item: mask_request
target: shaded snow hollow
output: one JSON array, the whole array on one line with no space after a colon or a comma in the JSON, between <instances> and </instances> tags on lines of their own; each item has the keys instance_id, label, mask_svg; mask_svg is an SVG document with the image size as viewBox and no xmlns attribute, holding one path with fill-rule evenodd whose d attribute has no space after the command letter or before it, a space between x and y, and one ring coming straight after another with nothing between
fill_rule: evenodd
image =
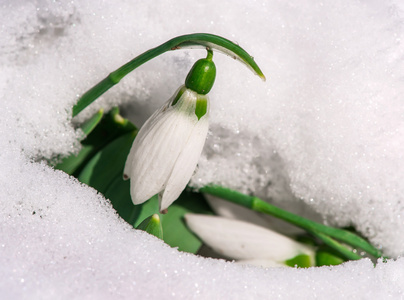
<instances>
[{"instance_id":1,"label":"shaded snow hollow","mask_svg":"<svg viewBox=\"0 0 404 300\"><path fill-rule=\"evenodd\" d=\"M392 257L404 253L404 222L400 219L404 209L403 159L404 123L403 7L393 1L380 3L316 1L288 3L281 1L207 1L196 4L184 1L147 3L139 1L119 1L112 4L89 1L85 3L42 1L0 1L0 95L2 106L0 122L0 217L2 221L0 240L0 294L3 299L81 299L178 298L231 299L266 298L301 299L317 297L331 299L349 297L354 299L385 298L399 299L404 294L404 259L376 265L365 259L330 268L292 269L258 269L181 253L149 235L132 229L118 217L105 199L73 178L37 162L37 158L78 151L80 133L74 130L70 120L71 108L78 96L109 73L138 54L175 36L193 32L211 32L238 42L255 58L269 80L265 83L240 64L221 54L214 55L219 75L211 94L211 129L198 171L191 182L195 186L213 182L255 194L291 209L305 211L305 205L320 213L327 222L342 226L351 224ZM205 54L200 49L168 53L143 66L124 80L78 118L82 120L101 107L125 104L128 117L139 125L182 84L188 70L194 61Z\"/></svg>"}]
</instances>

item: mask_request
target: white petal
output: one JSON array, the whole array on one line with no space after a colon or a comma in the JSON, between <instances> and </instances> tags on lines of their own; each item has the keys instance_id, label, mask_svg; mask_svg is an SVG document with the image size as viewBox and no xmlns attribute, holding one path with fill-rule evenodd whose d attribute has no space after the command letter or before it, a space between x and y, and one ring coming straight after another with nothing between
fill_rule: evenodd
<instances>
[{"instance_id":1,"label":"white petal","mask_svg":"<svg viewBox=\"0 0 404 300\"><path fill-rule=\"evenodd\" d=\"M164 115L160 123L157 123L147 136L145 136L142 143L137 144L132 158L131 183L131 192L133 203L141 203L147 200L154 195L160 192L164 187L177 159L189 136L190 130L193 126L183 114L178 114L178 112L173 111Z\"/></svg>"},{"instance_id":2,"label":"white petal","mask_svg":"<svg viewBox=\"0 0 404 300\"><path fill-rule=\"evenodd\" d=\"M198 235L205 243L216 251L232 259L267 259L280 262L290 259L300 254L306 254L313 257L315 253L311 247L301 244L289 238L271 230L252 224L245 222L214 216L192 214L188 214L184 217L189 228Z\"/></svg>"},{"instance_id":3,"label":"white petal","mask_svg":"<svg viewBox=\"0 0 404 300\"><path fill-rule=\"evenodd\" d=\"M135 150L139 147L138 145L145 137L151 129L152 128L156 125L161 118L163 113L167 108L167 106L171 103L172 99L170 98L165 104L152 114L149 118L143 125L139 131L136 137L132 146L129 154L126 161L124 169L124 179L128 179L131 175L131 171L133 163L133 157L135 153Z\"/></svg>"},{"instance_id":4,"label":"white petal","mask_svg":"<svg viewBox=\"0 0 404 300\"><path fill-rule=\"evenodd\" d=\"M155 132L155 126L161 125L165 114L167 118L167 110L174 98L177 94L180 89L178 89L174 95L156 111L148 118L139 131L135 139L125 164L124 173L124 177L130 178L132 172L131 171L133 163L133 157L136 151L139 146L150 133L153 129Z\"/></svg>"},{"instance_id":5,"label":"white petal","mask_svg":"<svg viewBox=\"0 0 404 300\"><path fill-rule=\"evenodd\" d=\"M163 210L170 206L179 196L186 186L193 174L204 146L208 130L208 114L204 115L194 127L185 146L179 156L170 175L165 188L161 195L160 210Z\"/></svg>"},{"instance_id":6,"label":"white petal","mask_svg":"<svg viewBox=\"0 0 404 300\"><path fill-rule=\"evenodd\" d=\"M176 105L172 106L171 103L176 94L157 112L149 119L141 129L133 144L125 166L125 174L131 178L131 195L133 203L137 204L142 203L163 190L178 158L185 146L198 121L194 113L195 109L196 97L195 93L187 90L178 101Z\"/></svg>"}]
</instances>

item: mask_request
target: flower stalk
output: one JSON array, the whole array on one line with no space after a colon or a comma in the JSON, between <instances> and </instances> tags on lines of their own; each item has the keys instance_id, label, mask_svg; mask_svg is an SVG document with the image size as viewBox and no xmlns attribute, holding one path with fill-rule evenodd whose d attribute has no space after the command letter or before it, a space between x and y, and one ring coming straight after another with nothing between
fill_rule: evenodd
<instances>
[{"instance_id":1,"label":"flower stalk","mask_svg":"<svg viewBox=\"0 0 404 300\"><path fill-rule=\"evenodd\" d=\"M215 49L238 60L243 63L262 79L266 80L264 75L252 57L242 48L236 44L222 37L216 35L204 33L195 33L176 37L166 42L155 48L149 50L141 54L111 73L88 91L81 97L73 108L72 115L73 117L78 114L95 100L106 92L128 74L143 64L152 59L168 51L192 47L200 47L210 49Z\"/></svg>"}]
</instances>

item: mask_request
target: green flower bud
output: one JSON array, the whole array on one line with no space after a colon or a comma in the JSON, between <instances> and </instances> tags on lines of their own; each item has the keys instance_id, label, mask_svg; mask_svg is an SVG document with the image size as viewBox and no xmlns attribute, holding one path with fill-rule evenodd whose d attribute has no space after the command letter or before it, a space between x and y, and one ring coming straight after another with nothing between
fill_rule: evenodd
<instances>
[{"instance_id":1,"label":"green flower bud","mask_svg":"<svg viewBox=\"0 0 404 300\"><path fill-rule=\"evenodd\" d=\"M163 239L163 231L161 222L160 218L158 214L153 214L141 222L136 228L147 232L161 239Z\"/></svg>"},{"instance_id":2,"label":"green flower bud","mask_svg":"<svg viewBox=\"0 0 404 300\"><path fill-rule=\"evenodd\" d=\"M188 73L187 77L185 81L185 86L190 89L200 94L205 95L210 91L213 86L215 80L216 74L216 68L214 63L212 60L213 52L210 50L208 50L207 58L198 60L193 66L189 73Z\"/></svg>"},{"instance_id":3,"label":"green flower bud","mask_svg":"<svg viewBox=\"0 0 404 300\"><path fill-rule=\"evenodd\" d=\"M309 256L311 255L304 254L300 254L290 259L285 261L285 264L290 267L308 268L309 267L313 266L313 262L311 257Z\"/></svg>"}]
</instances>

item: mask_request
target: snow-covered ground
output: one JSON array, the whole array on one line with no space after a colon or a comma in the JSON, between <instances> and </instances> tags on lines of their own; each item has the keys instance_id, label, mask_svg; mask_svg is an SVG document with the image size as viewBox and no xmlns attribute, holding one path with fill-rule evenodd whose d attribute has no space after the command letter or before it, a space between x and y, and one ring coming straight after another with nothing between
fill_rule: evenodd
<instances>
[{"instance_id":1,"label":"snow-covered ground","mask_svg":"<svg viewBox=\"0 0 404 300\"><path fill-rule=\"evenodd\" d=\"M397 1L200 1L121 1L110 2L0 1L0 148L0 267L0 294L2 299L77 299L184 298L223 299L274 298L293 299L350 297L354 299L398 299L404 296L404 259L377 264L376 268L366 259L330 268L292 269L258 269L181 253L145 233L134 230L117 216L103 197L74 179L39 162L40 158L78 151L80 132L74 130L70 117L72 106L80 95L110 72L139 54L175 36L195 32L207 32L217 34L237 42L253 56L267 77L265 84L241 64L221 54L214 54L218 73L216 83L211 93L211 130L192 185L197 186L212 182L255 194L291 209L314 210L321 214L326 222L339 226L352 225L393 258L404 253L404 183L403 149L404 145L404 6ZM83 120L101 107L125 104L127 117L139 125L181 85L192 63L206 54L200 50L182 50L168 53L142 66L79 116L78 121Z\"/></svg>"}]
</instances>

